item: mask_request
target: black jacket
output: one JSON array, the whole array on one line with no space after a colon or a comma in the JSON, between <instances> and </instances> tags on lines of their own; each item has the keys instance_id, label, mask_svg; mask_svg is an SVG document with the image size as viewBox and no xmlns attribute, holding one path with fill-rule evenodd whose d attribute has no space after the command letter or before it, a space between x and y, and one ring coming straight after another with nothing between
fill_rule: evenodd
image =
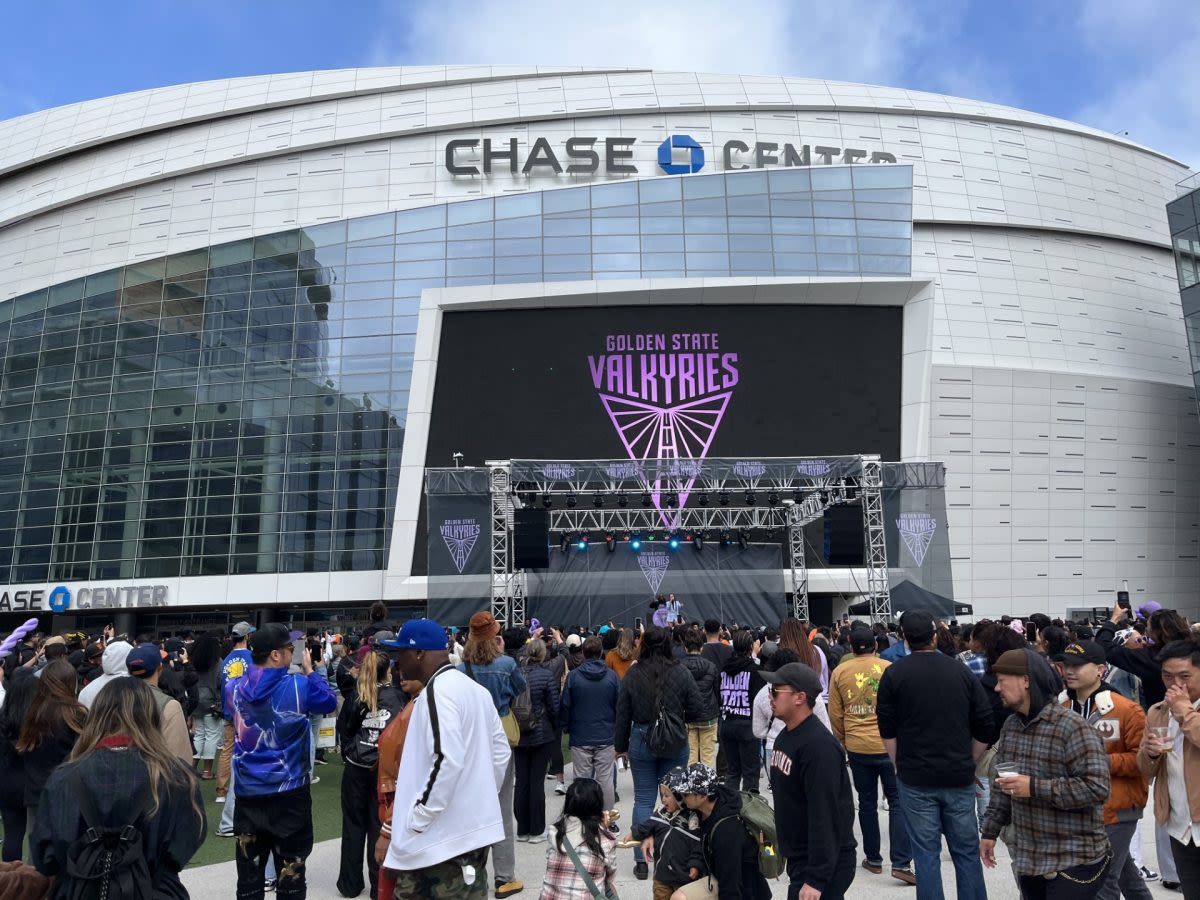
<instances>
[{"instance_id":1,"label":"black jacket","mask_svg":"<svg viewBox=\"0 0 1200 900\"><path fill-rule=\"evenodd\" d=\"M696 867L703 875L706 870L699 833L688 830L688 814L685 809L673 816L660 808L646 821L632 827L631 833L635 839L641 841L649 837L654 837L654 880L675 889L691 882L690 869Z\"/></svg>"},{"instance_id":2,"label":"black jacket","mask_svg":"<svg viewBox=\"0 0 1200 900\"><path fill-rule=\"evenodd\" d=\"M52 734L43 739L41 743L30 752L20 754L25 772L24 804L28 807L36 807L51 773L71 754L79 735L63 721L58 721L54 726Z\"/></svg>"},{"instance_id":3,"label":"black jacket","mask_svg":"<svg viewBox=\"0 0 1200 900\"><path fill-rule=\"evenodd\" d=\"M352 655L348 654L340 659L335 670L335 680L337 688L347 703L354 698L357 687L356 680L350 671L354 666Z\"/></svg>"},{"instance_id":4,"label":"black jacket","mask_svg":"<svg viewBox=\"0 0 1200 900\"><path fill-rule=\"evenodd\" d=\"M52 898L67 897L71 886L66 875L67 850L85 828L72 774L78 771L85 790L91 787L101 826L133 825L138 813L137 800L147 788L147 769L138 750L95 750L79 761L59 767L47 782L30 837L30 850L35 867L46 876L59 876ZM140 830L155 900L187 900L189 895L177 875L205 840L206 825L198 781L190 777L186 786L160 787L158 811L142 820Z\"/></svg>"},{"instance_id":5,"label":"black jacket","mask_svg":"<svg viewBox=\"0 0 1200 900\"><path fill-rule=\"evenodd\" d=\"M719 680L721 699L721 717L724 722L750 723L752 719L754 699L765 684L757 665L751 657L734 655L725 664L721 670Z\"/></svg>"},{"instance_id":6,"label":"black jacket","mask_svg":"<svg viewBox=\"0 0 1200 900\"><path fill-rule=\"evenodd\" d=\"M558 674L548 661L522 667L522 671L528 683L533 712L537 723L532 729L522 732L518 746L525 747L539 746L555 739L559 714L560 696Z\"/></svg>"},{"instance_id":7,"label":"black jacket","mask_svg":"<svg viewBox=\"0 0 1200 900\"><path fill-rule=\"evenodd\" d=\"M642 663L636 663L630 667L621 683L617 706L615 750L618 754L628 752L631 730L634 723L649 725L657 719L659 703L675 711L687 722L707 721L702 717L700 696L689 670L679 663L670 664L666 667L661 692L656 690Z\"/></svg>"},{"instance_id":8,"label":"black jacket","mask_svg":"<svg viewBox=\"0 0 1200 900\"><path fill-rule=\"evenodd\" d=\"M1156 657L1161 648L1155 647L1146 647L1138 649L1130 649L1114 644L1116 626L1110 622L1100 626L1095 637L1096 642L1104 648L1108 664L1121 669L1141 679L1143 700L1146 710L1165 699L1166 687L1162 680L1161 666Z\"/></svg>"},{"instance_id":9,"label":"black jacket","mask_svg":"<svg viewBox=\"0 0 1200 900\"><path fill-rule=\"evenodd\" d=\"M714 721L720 716L720 702L719 673L716 666L708 659L700 655L686 655L681 662L690 672L697 686L701 704L700 721Z\"/></svg>"},{"instance_id":10,"label":"black jacket","mask_svg":"<svg viewBox=\"0 0 1200 900\"><path fill-rule=\"evenodd\" d=\"M344 703L337 720L337 729L344 762L364 768L374 768L378 762L378 743L380 735L405 706L408 699L399 689L390 684L379 685L377 699L378 711L372 716L356 694L351 701Z\"/></svg>"},{"instance_id":11,"label":"black jacket","mask_svg":"<svg viewBox=\"0 0 1200 900\"><path fill-rule=\"evenodd\" d=\"M741 806L740 796L730 788L721 785L712 814L702 821L700 828L703 855L708 871L718 883L718 900L771 900L771 888L758 869L758 844L738 817Z\"/></svg>"}]
</instances>

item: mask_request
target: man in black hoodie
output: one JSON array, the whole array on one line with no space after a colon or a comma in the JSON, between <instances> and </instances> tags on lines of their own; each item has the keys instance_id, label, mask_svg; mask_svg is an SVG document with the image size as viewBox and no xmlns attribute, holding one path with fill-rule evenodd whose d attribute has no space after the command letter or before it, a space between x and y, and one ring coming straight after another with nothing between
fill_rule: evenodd
<instances>
[{"instance_id":1,"label":"man in black hoodie","mask_svg":"<svg viewBox=\"0 0 1200 900\"><path fill-rule=\"evenodd\" d=\"M779 849L786 856L789 881L789 900L841 900L854 879L857 843L853 834L854 809L844 753L840 744L812 713L822 689L817 672L803 663L790 663L762 676L771 687L772 714L786 725L775 741L771 758Z\"/></svg>"}]
</instances>

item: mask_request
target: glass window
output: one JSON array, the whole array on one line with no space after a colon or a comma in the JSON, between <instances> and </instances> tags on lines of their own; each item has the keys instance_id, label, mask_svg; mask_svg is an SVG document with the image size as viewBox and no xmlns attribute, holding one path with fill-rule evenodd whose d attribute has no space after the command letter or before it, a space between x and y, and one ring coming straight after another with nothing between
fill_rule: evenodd
<instances>
[{"instance_id":1,"label":"glass window","mask_svg":"<svg viewBox=\"0 0 1200 900\"><path fill-rule=\"evenodd\" d=\"M448 226L457 226L472 223L490 222L494 217L494 201L491 197L474 200L462 201L450 203L446 205L447 221Z\"/></svg>"}]
</instances>

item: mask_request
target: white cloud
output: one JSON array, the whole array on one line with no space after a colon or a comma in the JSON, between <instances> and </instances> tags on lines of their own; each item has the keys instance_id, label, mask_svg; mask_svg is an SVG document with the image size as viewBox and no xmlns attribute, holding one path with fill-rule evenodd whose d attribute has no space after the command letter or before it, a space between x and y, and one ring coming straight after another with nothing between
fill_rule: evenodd
<instances>
[{"instance_id":1,"label":"white cloud","mask_svg":"<svg viewBox=\"0 0 1200 900\"><path fill-rule=\"evenodd\" d=\"M802 76L871 83L901 84L910 57L926 42L927 26L916 5L898 0L860 0L850 16L840 4L799 4L791 0L750 0L736 5L724 0L645 0L632 7L598 7L584 18L561 0L531 0L499 10L490 0L462 0L451 7L435 0L414 0L382 28L370 55L374 64L514 64L613 66L682 71Z\"/></svg>"},{"instance_id":2,"label":"white cloud","mask_svg":"<svg viewBox=\"0 0 1200 900\"><path fill-rule=\"evenodd\" d=\"M1127 133L1130 139L1171 156L1195 168L1200 166L1200 67L1196 62L1200 36L1200 7L1192 0L1140 0L1132 5L1114 0L1093 0L1084 5L1080 21L1080 38L1112 74L1112 79L1071 116L1077 120L1106 131Z\"/></svg>"}]
</instances>

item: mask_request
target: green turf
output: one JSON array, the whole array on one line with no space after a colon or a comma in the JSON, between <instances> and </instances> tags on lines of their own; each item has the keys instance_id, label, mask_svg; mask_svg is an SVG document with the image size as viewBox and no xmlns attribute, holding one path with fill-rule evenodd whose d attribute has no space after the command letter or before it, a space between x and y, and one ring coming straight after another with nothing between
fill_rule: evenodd
<instances>
[{"instance_id":1,"label":"green turf","mask_svg":"<svg viewBox=\"0 0 1200 900\"><path fill-rule=\"evenodd\" d=\"M340 837L342 828L340 788L343 765L341 755L330 752L327 755L328 765L315 767L315 773L321 781L312 787L314 842L320 842ZM208 836L190 862L188 867L233 861L235 853L235 839L219 837L216 833L224 805L214 803L216 781L201 781L201 789L205 802L205 811L208 818Z\"/></svg>"}]
</instances>

